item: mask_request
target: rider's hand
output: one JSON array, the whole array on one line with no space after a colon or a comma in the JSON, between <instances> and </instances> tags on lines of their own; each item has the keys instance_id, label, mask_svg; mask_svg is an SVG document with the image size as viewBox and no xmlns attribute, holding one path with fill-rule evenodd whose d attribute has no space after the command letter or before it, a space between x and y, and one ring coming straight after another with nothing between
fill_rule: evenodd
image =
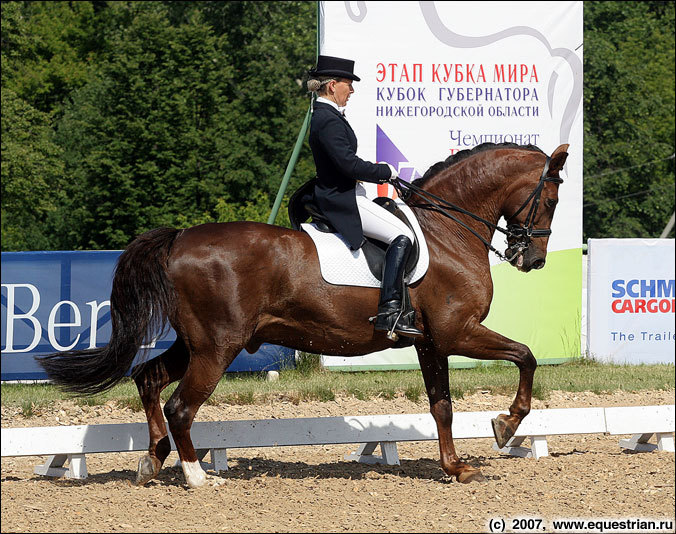
<instances>
[{"instance_id":1,"label":"rider's hand","mask_svg":"<svg viewBox=\"0 0 676 534\"><path fill-rule=\"evenodd\" d=\"M390 176L386 178L382 178L378 180L378 183L381 184L394 183L393 180L398 177L398 173L394 166L388 163L384 163L389 167L390 171Z\"/></svg>"}]
</instances>

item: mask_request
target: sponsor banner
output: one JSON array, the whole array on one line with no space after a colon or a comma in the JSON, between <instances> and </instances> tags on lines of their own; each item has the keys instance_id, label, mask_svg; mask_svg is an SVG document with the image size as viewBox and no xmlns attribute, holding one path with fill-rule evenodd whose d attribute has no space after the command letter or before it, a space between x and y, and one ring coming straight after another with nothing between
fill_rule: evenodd
<instances>
[{"instance_id":1,"label":"sponsor banner","mask_svg":"<svg viewBox=\"0 0 676 534\"><path fill-rule=\"evenodd\" d=\"M595 359L620 363L674 363L675 336L674 319L675 302L674 261L674 239L590 239L588 245L588 320L587 347L588 355Z\"/></svg>"},{"instance_id":2,"label":"sponsor banner","mask_svg":"<svg viewBox=\"0 0 676 534\"><path fill-rule=\"evenodd\" d=\"M361 78L346 108L346 116L359 140L358 156L371 161L385 161L397 167L401 177L409 181L422 176L430 166L458 152L486 142L534 144L550 155L560 144L569 144L569 156L561 177L560 200L552 226L546 269L524 275L490 255L495 293L490 315L483 324L511 338L527 344L539 359L556 359L580 356L582 201L582 21L582 2L401 2L395 4L384 2L320 2L320 54L355 59L355 74ZM411 350L389 351L382 365L415 366L417 361ZM391 187L367 184L373 196L392 195ZM504 235L497 233L492 244L499 250L505 250ZM343 360L326 357L326 365L343 366Z\"/></svg>"},{"instance_id":3,"label":"sponsor banner","mask_svg":"<svg viewBox=\"0 0 676 534\"><path fill-rule=\"evenodd\" d=\"M121 251L82 251L78 252L32 252L2 253L1 332L1 358L2 380L38 380L48 378L35 360L34 356L62 351L87 349L106 345L111 335L110 298L114 268ZM257 353L250 355L244 350L233 362L227 371L247 371L278 370L281 366L294 366L294 350L265 344ZM157 357L176 340L176 333L171 329L164 337L155 341L150 347L149 358Z\"/></svg>"}]
</instances>

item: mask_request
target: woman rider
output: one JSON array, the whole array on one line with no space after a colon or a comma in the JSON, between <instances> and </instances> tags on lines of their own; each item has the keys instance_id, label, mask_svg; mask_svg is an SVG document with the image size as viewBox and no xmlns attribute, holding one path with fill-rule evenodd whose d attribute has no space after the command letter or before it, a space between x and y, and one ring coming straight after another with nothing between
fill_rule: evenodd
<instances>
[{"instance_id":1,"label":"woman rider","mask_svg":"<svg viewBox=\"0 0 676 534\"><path fill-rule=\"evenodd\" d=\"M412 249L415 236L410 228L393 214L367 198L365 189L359 182L385 183L398 176L397 171L387 163L376 164L361 159L356 155L357 139L342 111L354 89L352 83L361 79L353 73L354 61L336 57L320 55L315 69L309 72L308 90L318 95L314 105L310 128L309 142L316 166L317 176L314 192L315 204L332 225L346 240L352 250L358 250L363 244L366 236L387 244L378 311L375 321L375 329L381 331L393 331L403 336L418 337L424 334L414 327L413 313L401 313L404 287L403 279L406 263Z\"/></svg>"}]
</instances>

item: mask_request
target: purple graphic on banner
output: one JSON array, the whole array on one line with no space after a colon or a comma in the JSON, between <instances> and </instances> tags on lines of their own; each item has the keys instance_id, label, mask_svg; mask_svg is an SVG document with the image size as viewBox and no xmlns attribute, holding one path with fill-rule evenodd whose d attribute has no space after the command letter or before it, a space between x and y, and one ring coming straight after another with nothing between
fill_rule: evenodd
<instances>
[{"instance_id":1,"label":"purple graphic on banner","mask_svg":"<svg viewBox=\"0 0 676 534\"><path fill-rule=\"evenodd\" d=\"M401 165L404 163L409 163L409 161L380 127L376 124L376 162L386 162L392 165L398 170L400 178L409 182L421 176L412 164L406 165Z\"/></svg>"}]
</instances>

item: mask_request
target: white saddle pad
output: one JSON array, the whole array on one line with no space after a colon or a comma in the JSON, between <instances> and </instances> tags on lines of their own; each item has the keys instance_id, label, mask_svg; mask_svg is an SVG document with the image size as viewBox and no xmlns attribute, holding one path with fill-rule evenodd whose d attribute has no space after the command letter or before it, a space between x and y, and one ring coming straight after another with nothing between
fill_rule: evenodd
<instances>
[{"instance_id":1,"label":"white saddle pad","mask_svg":"<svg viewBox=\"0 0 676 534\"><path fill-rule=\"evenodd\" d=\"M336 285L345 285L380 288L380 282L374 277L369 268L363 250L352 251L341 234L320 232L312 223L305 223L300 225L303 231L307 232L314 241L319 257L321 273L326 282ZM414 231L419 244L419 259L414 269L406 279L406 284L411 284L422 278L428 269L429 261L429 253L424 236L417 220L411 209L401 199L396 199L397 206L402 209L409 220Z\"/></svg>"}]
</instances>

